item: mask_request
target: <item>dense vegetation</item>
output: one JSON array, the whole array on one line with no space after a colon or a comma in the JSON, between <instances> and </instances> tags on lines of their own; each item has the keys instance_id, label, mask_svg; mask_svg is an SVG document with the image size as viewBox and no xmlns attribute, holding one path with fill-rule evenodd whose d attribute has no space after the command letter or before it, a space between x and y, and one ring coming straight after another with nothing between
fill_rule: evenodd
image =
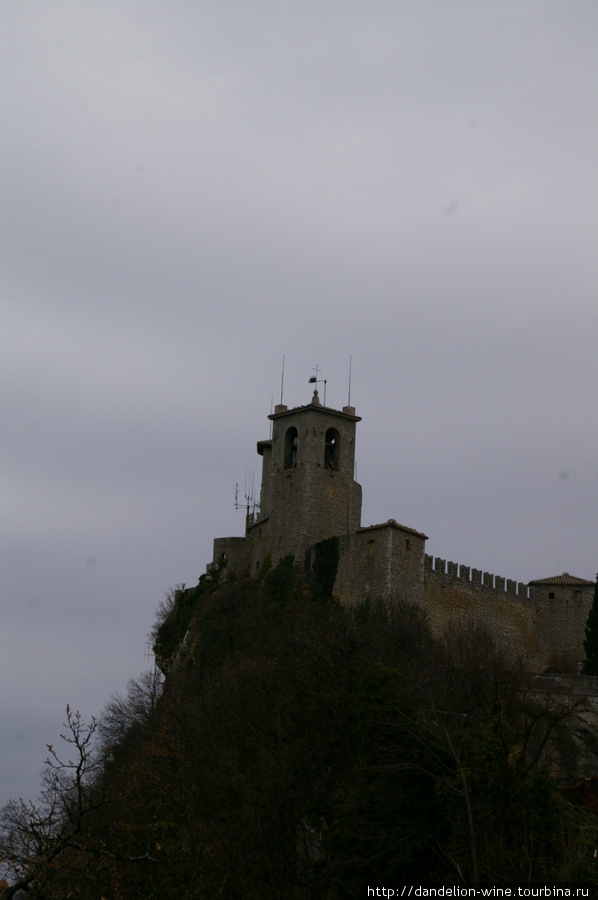
<instances>
[{"instance_id":1,"label":"dense vegetation","mask_svg":"<svg viewBox=\"0 0 598 900\"><path fill-rule=\"evenodd\" d=\"M523 675L507 673L487 634L468 622L434 642L421 612L397 601L390 612L367 604L353 611L341 608L329 597L335 547L323 547L312 585L294 569L292 557L263 573L261 580L219 585L217 571L163 608L154 635L167 678L144 677L130 685L128 695L111 699L100 722L85 726L77 715L67 710L67 756L52 748L39 804L12 802L1 813L0 851L13 889L5 884L3 897L12 897L20 879L37 899L146 900L150 898L359 898L366 883L438 882L446 883L595 881L598 874L592 852L597 840L593 819L562 800L556 784L559 727L577 712L573 704L549 705L523 688Z\"/></svg>"}]
</instances>

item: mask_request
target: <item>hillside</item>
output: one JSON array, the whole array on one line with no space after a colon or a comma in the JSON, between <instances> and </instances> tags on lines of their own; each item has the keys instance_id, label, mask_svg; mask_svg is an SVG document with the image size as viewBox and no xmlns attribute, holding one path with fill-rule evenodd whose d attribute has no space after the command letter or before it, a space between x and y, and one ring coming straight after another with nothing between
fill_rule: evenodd
<instances>
[{"instance_id":1,"label":"hillside","mask_svg":"<svg viewBox=\"0 0 598 900\"><path fill-rule=\"evenodd\" d=\"M164 678L145 677L130 685L127 697L111 699L100 722L87 727L69 711L67 753L55 748L46 772L45 797L37 808L15 804L2 812L2 850L13 880L24 878L35 898L129 900L155 898L354 898L362 895L365 884L509 882L597 881L598 869L591 852L598 836L593 818L563 800L558 789L559 767L564 765L562 724L580 713L579 701L551 705L525 688L525 675L506 670L488 635L471 622L433 639L422 610L398 602L392 612L366 604L350 611L330 599L325 557L309 581L285 558L274 568L263 567L260 579L220 584L216 569L161 610L154 634Z\"/></svg>"}]
</instances>

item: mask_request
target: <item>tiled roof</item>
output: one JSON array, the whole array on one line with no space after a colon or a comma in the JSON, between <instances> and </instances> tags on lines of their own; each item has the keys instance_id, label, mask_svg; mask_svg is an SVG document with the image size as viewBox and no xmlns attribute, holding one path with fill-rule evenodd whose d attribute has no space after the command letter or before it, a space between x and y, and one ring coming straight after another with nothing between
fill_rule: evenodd
<instances>
[{"instance_id":1,"label":"tiled roof","mask_svg":"<svg viewBox=\"0 0 598 900\"><path fill-rule=\"evenodd\" d=\"M369 531L386 528L389 527L396 528L402 531L413 534L426 540L429 538L426 535L412 528L401 525L393 519L389 519L388 521L380 524L367 526L363 526L358 529L360 532Z\"/></svg>"},{"instance_id":2,"label":"tiled roof","mask_svg":"<svg viewBox=\"0 0 598 900\"><path fill-rule=\"evenodd\" d=\"M561 575L532 581L529 582L530 585L547 585L551 584L564 585L589 585L594 584L594 582L575 577L566 572Z\"/></svg>"}]
</instances>

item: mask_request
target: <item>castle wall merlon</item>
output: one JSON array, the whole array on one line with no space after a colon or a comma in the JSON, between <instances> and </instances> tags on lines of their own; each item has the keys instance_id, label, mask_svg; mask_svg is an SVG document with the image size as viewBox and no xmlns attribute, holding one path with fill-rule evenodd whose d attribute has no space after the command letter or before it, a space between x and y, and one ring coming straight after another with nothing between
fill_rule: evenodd
<instances>
[{"instance_id":1,"label":"castle wall merlon","mask_svg":"<svg viewBox=\"0 0 598 900\"><path fill-rule=\"evenodd\" d=\"M459 564L426 554L424 563L426 572L446 577L449 581L457 581L472 585L497 595L508 594L517 596L523 599L530 599L534 592L528 585L511 579L507 579L482 570Z\"/></svg>"}]
</instances>

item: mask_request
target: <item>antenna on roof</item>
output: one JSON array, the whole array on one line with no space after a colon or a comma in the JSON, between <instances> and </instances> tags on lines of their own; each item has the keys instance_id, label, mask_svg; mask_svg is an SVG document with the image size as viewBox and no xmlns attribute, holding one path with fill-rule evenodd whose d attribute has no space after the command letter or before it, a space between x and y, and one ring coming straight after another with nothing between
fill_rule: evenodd
<instances>
[{"instance_id":1,"label":"antenna on roof","mask_svg":"<svg viewBox=\"0 0 598 900\"><path fill-rule=\"evenodd\" d=\"M235 489L235 508L245 510L247 526L251 524L259 519L259 502L256 498L255 493L255 473L252 469L249 473L245 469L245 480L244 503L239 500L239 486L236 482Z\"/></svg>"},{"instance_id":2,"label":"antenna on roof","mask_svg":"<svg viewBox=\"0 0 598 900\"><path fill-rule=\"evenodd\" d=\"M324 386L324 396L323 405L326 406L326 387L327 383L326 379L319 379L317 375L321 374L321 370L317 363L313 370L316 374L308 379L310 384L317 384L323 382Z\"/></svg>"},{"instance_id":3,"label":"antenna on roof","mask_svg":"<svg viewBox=\"0 0 598 900\"><path fill-rule=\"evenodd\" d=\"M350 355L349 366L349 370L348 393L348 402L347 404L350 408L351 404L351 381L352 359L352 355Z\"/></svg>"},{"instance_id":4,"label":"antenna on roof","mask_svg":"<svg viewBox=\"0 0 598 900\"><path fill-rule=\"evenodd\" d=\"M282 406L283 404L283 398L284 376L284 371L285 357L283 354L282 360L282 364L281 385L281 398L280 402Z\"/></svg>"}]
</instances>

